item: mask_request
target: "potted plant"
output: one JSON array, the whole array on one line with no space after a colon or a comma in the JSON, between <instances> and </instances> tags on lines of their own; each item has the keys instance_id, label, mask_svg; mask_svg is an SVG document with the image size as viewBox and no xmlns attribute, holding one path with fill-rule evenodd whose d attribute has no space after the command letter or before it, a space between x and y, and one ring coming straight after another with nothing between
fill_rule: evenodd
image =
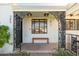
<instances>
[{"instance_id":1,"label":"potted plant","mask_svg":"<svg viewBox=\"0 0 79 59\"><path fill-rule=\"evenodd\" d=\"M0 25L0 48L2 48L3 47L5 43L9 43L10 34L9 31L9 27L4 25Z\"/></svg>"}]
</instances>

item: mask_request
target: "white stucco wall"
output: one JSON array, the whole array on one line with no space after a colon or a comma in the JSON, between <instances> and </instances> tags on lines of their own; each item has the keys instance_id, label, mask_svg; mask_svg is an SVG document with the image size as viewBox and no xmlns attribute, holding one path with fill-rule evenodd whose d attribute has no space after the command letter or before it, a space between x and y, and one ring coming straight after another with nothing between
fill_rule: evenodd
<instances>
[{"instance_id":1,"label":"white stucco wall","mask_svg":"<svg viewBox=\"0 0 79 59\"><path fill-rule=\"evenodd\" d=\"M12 13L11 5L5 4L5 5L4 4L0 4L0 25L6 25L6 26L9 26L9 31L10 31L10 42L9 43L11 43L11 44L5 44L3 48L0 48L0 53L11 53L13 51L13 13ZM12 19L10 20L10 19ZM12 45L11 45L12 44Z\"/></svg>"},{"instance_id":2,"label":"white stucco wall","mask_svg":"<svg viewBox=\"0 0 79 59\"><path fill-rule=\"evenodd\" d=\"M58 23L56 19L52 17L46 17L37 15L39 16L37 17L33 16L35 17L26 17L28 16L24 17L23 22L23 43L32 43L32 39L33 37L36 38L34 37L39 38L43 38L41 37L45 38L49 38L49 42L52 43L57 43L58 41ZM48 23L47 27L48 26L47 30L48 30L47 34L32 34L31 31L31 20L33 19L47 19L47 25ZM45 41L41 40L38 40L34 42L37 43L46 43L48 41L43 40Z\"/></svg>"}]
</instances>

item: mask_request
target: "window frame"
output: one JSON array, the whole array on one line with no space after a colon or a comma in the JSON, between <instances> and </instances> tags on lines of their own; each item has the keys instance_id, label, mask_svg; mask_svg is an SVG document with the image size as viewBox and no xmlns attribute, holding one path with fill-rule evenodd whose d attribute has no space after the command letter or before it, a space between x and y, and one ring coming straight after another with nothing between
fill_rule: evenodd
<instances>
[{"instance_id":1,"label":"window frame","mask_svg":"<svg viewBox=\"0 0 79 59\"><path fill-rule=\"evenodd\" d=\"M47 34L48 32L48 24L47 19L32 19L31 22L31 33L33 34L43 34ZM32 22L33 24L33 20L39 20L39 29L39 33L35 33L35 30L34 32L34 33L33 32L32 25L33 27ZM40 23L41 21L40 20L44 20L44 33L40 33L40 27L41 29ZM47 23L46 33L45 31L45 20ZM34 29L35 29L35 22L34 24Z\"/></svg>"}]
</instances>

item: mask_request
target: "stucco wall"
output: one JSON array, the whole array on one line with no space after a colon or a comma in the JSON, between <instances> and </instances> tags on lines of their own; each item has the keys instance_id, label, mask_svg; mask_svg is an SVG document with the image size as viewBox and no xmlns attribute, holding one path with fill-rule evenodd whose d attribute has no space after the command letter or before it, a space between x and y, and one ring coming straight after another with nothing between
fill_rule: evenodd
<instances>
[{"instance_id":1,"label":"stucco wall","mask_svg":"<svg viewBox=\"0 0 79 59\"><path fill-rule=\"evenodd\" d=\"M40 37L46 38L44 37L49 38L49 42L52 43L57 43L58 41L58 23L56 19L52 17L46 17L42 16L44 17L38 15L38 17L33 16L35 17L26 17L28 16L24 17L23 22L23 43L32 43L32 38L34 37L38 38L38 37L42 38ZM48 23L47 27L48 26L47 30L48 30L47 34L32 34L31 31L31 20L33 19L47 19L47 25ZM41 41L42 40L38 40L34 42L37 43L46 43L45 39L43 42L43 40Z\"/></svg>"},{"instance_id":2,"label":"stucco wall","mask_svg":"<svg viewBox=\"0 0 79 59\"><path fill-rule=\"evenodd\" d=\"M3 48L0 48L0 53L11 53L13 50L13 16L12 12L11 7L10 5L0 5L0 25L4 25L9 26L10 36L10 42L8 42L12 44L5 44Z\"/></svg>"}]
</instances>

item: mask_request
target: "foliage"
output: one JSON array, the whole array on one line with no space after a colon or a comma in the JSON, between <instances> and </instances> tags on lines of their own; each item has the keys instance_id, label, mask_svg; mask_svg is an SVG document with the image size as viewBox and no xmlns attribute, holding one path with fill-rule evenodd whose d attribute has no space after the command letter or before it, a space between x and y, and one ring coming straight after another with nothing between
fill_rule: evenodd
<instances>
[{"instance_id":1,"label":"foliage","mask_svg":"<svg viewBox=\"0 0 79 59\"><path fill-rule=\"evenodd\" d=\"M72 53L65 50L63 49L65 48L61 48L59 49L58 50L58 54L56 55L61 56L73 56L73 54Z\"/></svg>"},{"instance_id":2,"label":"foliage","mask_svg":"<svg viewBox=\"0 0 79 59\"><path fill-rule=\"evenodd\" d=\"M24 52L19 52L14 55L18 56L30 56L30 53Z\"/></svg>"},{"instance_id":3,"label":"foliage","mask_svg":"<svg viewBox=\"0 0 79 59\"><path fill-rule=\"evenodd\" d=\"M0 25L0 48L2 48L5 43L9 43L9 41L10 35L8 26L2 25Z\"/></svg>"}]
</instances>

